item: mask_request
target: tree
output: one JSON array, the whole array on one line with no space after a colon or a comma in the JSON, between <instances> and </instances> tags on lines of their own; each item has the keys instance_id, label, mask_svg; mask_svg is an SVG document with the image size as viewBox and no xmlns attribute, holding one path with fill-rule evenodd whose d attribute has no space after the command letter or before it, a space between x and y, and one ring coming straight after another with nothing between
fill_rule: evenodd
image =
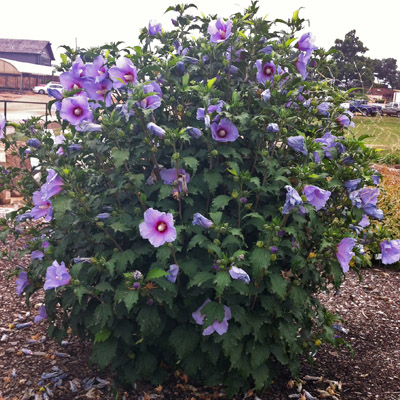
<instances>
[{"instance_id":1,"label":"tree","mask_svg":"<svg viewBox=\"0 0 400 400\"><path fill-rule=\"evenodd\" d=\"M384 83L389 84L393 88L398 87L399 78L399 74L397 64L397 60L393 58L387 58L380 60L373 60L374 64L374 73L375 77Z\"/></svg>"},{"instance_id":2,"label":"tree","mask_svg":"<svg viewBox=\"0 0 400 400\"><path fill-rule=\"evenodd\" d=\"M332 71L336 79L337 79L345 83L347 87L362 86L369 86L373 84L374 78L372 60L363 55L369 50L356 35L356 30L352 30L346 34L344 40L336 39L333 48L338 51L332 54L335 62L335 67Z\"/></svg>"}]
</instances>

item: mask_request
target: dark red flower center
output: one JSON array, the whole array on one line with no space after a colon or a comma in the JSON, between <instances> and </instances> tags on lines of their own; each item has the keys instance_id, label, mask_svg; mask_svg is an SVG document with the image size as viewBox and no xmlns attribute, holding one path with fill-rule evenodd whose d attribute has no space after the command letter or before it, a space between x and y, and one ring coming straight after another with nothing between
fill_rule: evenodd
<instances>
[{"instance_id":1,"label":"dark red flower center","mask_svg":"<svg viewBox=\"0 0 400 400\"><path fill-rule=\"evenodd\" d=\"M219 30L220 37L223 39L227 38L226 37L226 31L222 30Z\"/></svg>"},{"instance_id":2,"label":"dark red flower center","mask_svg":"<svg viewBox=\"0 0 400 400\"><path fill-rule=\"evenodd\" d=\"M83 111L80 107L76 107L73 112L74 115L77 116L81 116L83 112Z\"/></svg>"},{"instance_id":3,"label":"dark red flower center","mask_svg":"<svg viewBox=\"0 0 400 400\"><path fill-rule=\"evenodd\" d=\"M264 67L264 74L268 76L272 75L273 73L273 68L270 66L268 65Z\"/></svg>"},{"instance_id":4,"label":"dark red flower center","mask_svg":"<svg viewBox=\"0 0 400 400\"><path fill-rule=\"evenodd\" d=\"M134 79L134 77L132 73L128 73L124 75L124 77L125 81L130 82L132 82Z\"/></svg>"},{"instance_id":5,"label":"dark red flower center","mask_svg":"<svg viewBox=\"0 0 400 400\"><path fill-rule=\"evenodd\" d=\"M223 138L227 135L227 131L224 129L220 129L217 131L217 135L222 138Z\"/></svg>"},{"instance_id":6,"label":"dark red flower center","mask_svg":"<svg viewBox=\"0 0 400 400\"><path fill-rule=\"evenodd\" d=\"M41 209L45 210L51 207L51 203L47 201L47 202L44 203L44 205L39 206L39 209Z\"/></svg>"},{"instance_id":7,"label":"dark red flower center","mask_svg":"<svg viewBox=\"0 0 400 400\"><path fill-rule=\"evenodd\" d=\"M157 223L157 228L156 226L157 231L162 233L166 231L168 228L167 224L164 222L162 221Z\"/></svg>"}]
</instances>

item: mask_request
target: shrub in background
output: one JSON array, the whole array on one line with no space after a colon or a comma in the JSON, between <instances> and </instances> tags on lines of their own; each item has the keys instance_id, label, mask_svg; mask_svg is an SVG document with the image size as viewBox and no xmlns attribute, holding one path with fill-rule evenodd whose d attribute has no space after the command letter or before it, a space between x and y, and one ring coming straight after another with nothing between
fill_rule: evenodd
<instances>
[{"instance_id":1,"label":"shrub in background","mask_svg":"<svg viewBox=\"0 0 400 400\"><path fill-rule=\"evenodd\" d=\"M159 24L150 24L140 35L141 45L119 50L118 45L102 46L100 54L71 52L68 48L62 64L71 68L60 76L65 93L54 92L53 106L62 125L62 133L55 137L31 120L18 128L30 140L18 150L22 159L36 157L40 164L30 171L4 170L0 182L8 188L16 174L22 174L18 187L28 204L11 215L15 235L27 233L34 237L22 254L30 253L32 261L28 268L16 268L18 294L26 293L27 301L34 291L45 290L45 307L36 318L48 318L50 335L61 340L69 330L93 342L92 359L101 367L110 366L122 382L132 384L141 377L159 383L176 367L210 385L224 383L232 393L254 386L259 389L269 386L282 364L296 374L301 354L312 352L321 341L335 342L332 319L316 298L318 292L339 286L349 266L363 261L362 239L366 218L383 218L377 204L376 177L368 165L375 154L358 139L344 138L353 117L340 107L344 97L317 73L328 55L314 46L311 35L295 36L304 23L296 11L288 21L270 21L257 17L257 3L253 2L244 14L235 14L229 19L189 15L194 5L170 7L167 11L174 11L173 30L165 33ZM383 251L387 262L400 256L400 244L391 240ZM18 135L2 139L8 148L14 146ZM23 231L27 218L36 222ZM2 238L10 232L3 221Z\"/></svg>"}]
</instances>

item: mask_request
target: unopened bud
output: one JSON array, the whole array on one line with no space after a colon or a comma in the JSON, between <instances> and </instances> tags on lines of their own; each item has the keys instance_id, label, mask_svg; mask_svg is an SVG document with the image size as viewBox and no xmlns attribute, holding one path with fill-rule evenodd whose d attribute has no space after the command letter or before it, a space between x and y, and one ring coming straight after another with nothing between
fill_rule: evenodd
<instances>
[{"instance_id":1,"label":"unopened bud","mask_svg":"<svg viewBox=\"0 0 400 400\"><path fill-rule=\"evenodd\" d=\"M264 242L262 241L257 241L256 246L260 248L262 248L264 246Z\"/></svg>"}]
</instances>

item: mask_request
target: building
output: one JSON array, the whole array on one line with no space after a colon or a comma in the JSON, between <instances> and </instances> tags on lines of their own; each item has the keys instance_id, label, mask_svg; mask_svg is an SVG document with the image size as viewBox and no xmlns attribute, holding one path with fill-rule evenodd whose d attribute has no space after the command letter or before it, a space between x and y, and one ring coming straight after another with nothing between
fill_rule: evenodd
<instances>
[{"instance_id":1,"label":"building","mask_svg":"<svg viewBox=\"0 0 400 400\"><path fill-rule=\"evenodd\" d=\"M17 39L0 39L0 58L33 64L51 66L51 63L55 58L49 41Z\"/></svg>"},{"instance_id":2,"label":"building","mask_svg":"<svg viewBox=\"0 0 400 400\"><path fill-rule=\"evenodd\" d=\"M373 87L371 88L370 88L367 94L368 98L373 102L391 102L393 98L394 90L386 87Z\"/></svg>"}]
</instances>

